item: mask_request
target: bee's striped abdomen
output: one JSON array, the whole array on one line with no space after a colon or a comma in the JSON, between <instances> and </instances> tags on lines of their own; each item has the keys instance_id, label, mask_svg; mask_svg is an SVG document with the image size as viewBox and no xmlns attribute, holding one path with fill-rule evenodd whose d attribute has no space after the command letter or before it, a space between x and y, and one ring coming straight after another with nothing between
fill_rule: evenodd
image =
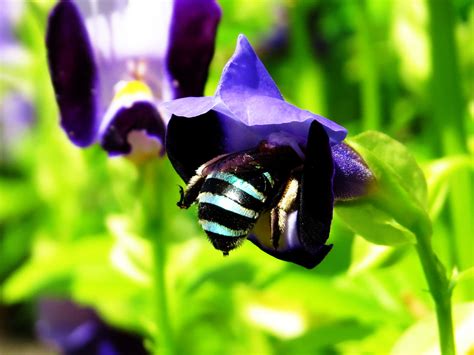
<instances>
[{"instance_id":1,"label":"bee's striped abdomen","mask_svg":"<svg viewBox=\"0 0 474 355\"><path fill-rule=\"evenodd\" d=\"M266 198L265 191L262 187L259 180L264 179L263 175L251 183L236 175L224 172L213 172L207 176L198 196L199 208L198 214L199 218L199 222L217 248L223 250L228 250L233 249L240 239L246 238L263 209L265 205Z\"/></svg>"}]
</instances>

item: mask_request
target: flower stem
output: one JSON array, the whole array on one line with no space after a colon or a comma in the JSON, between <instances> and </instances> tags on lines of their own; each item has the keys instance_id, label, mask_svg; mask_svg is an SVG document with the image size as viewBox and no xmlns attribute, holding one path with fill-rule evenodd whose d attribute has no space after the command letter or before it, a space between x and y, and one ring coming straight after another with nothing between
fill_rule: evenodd
<instances>
[{"instance_id":1,"label":"flower stem","mask_svg":"<svg viewBox=\"0 0 474 355\"><path fill-rule=\"evenodd\" d=\"M156 323L159 329L159 339L157 353L162 354L170 355L174 354L174 344L172 330L170 322L167 299L165 270L166 262L165 247L166 249L164 234L158 232L154 240L153 246L154 264L154 273L155 295L157 308L156 311Z\"/></svg>"},{"instance_id":2,"label":"flower stem","mask_svg":"<svg viewBox=\"0 0 474 355\"><path fill-rule=\"evenodd\" d=\"M455 10L453 1L439 0L430 0L426 2L429 13L431 58L432 64L430 90L433 123L438 133L438 139L433 140L433 148L438 154L446 156L469 154L467 131L467 103L463 96L462 83L455 37ZM472 178L468 172L460 172L453 177L450 185L449 202L450 221L453 229L453 233L449 240L452 263L460 270L464 270L472 265L472 251L474 247L474 239L470 237L474 234L473 223L465 223L471 219L472 203L470 197L473 189Z\"/></svg>"},{"instance_id":3,"label":"flower stem","mask_svg":"<svg viewBox=\"0 0 474 355\"><path fill-rule=\"evenodd\" d=\"M169 307L167 295L166 268L167 245L166 216L166 205L163 200L164 195L163 191L166 184L166 179L163 162L157 161L147 162L141 169L143 187L143 193L142 200L145 220L143 221L144 231L148 237L152 245L154 265L153 266L153 298L155 302L155 322L157 327L154 344L154 354L173 355L175 352L173 333L169 313Z\"/></svg>"},{"instance_id":4,"label":"flower stem","mask_svg":"<svg viewBox=\"0 0 474 355\"><path fill-rule=\"evenodd\" d=\"M431 294L435 304L441 353L443 355L455 355L454 331L452 319L451 297L452 289L450 282L446 275L445 269L433 251L429 234L425 235L417 234L417 244L416 248L429 288Z\"/></svg>"}]
</instances>

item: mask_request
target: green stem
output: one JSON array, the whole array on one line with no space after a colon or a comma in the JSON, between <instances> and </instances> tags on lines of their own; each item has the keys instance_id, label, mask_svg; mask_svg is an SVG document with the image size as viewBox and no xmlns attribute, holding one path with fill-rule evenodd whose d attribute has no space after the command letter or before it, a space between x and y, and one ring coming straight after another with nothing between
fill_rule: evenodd
<instances>
[{"instance_id":1,"label":"green stem","mask_svg":"<svg viewBox=\"0 0 474 355\"><path fill-rule=\"evenodd\" d=\"M170 321L167 297L166 286L165 268L166 264L165 251L166 246L165 243L166 238L163 234L158 232L154 240L153 246L154 258L154 274L156 305L157 305L156 316L156 320L159 330L159 339L158 348L156 352L160 354L165 354L169 355L174 354L174 343L171 324Z\"/></svg>"},{"instance_id":2,"label":"green stem","mask_svg":"<svg viewBox=\"0 0 474 355\"><path fill-rule=\"evenodd\" d=\"M143 194L142 199L144 212L144 232L148 237L152 245L154 265L154 278L153 297L156 306L155 311L155 320L157 327L154 353L162 355L171 355L175 354L175 349L174 338L169 313L169 307L167 295L166 270L167 233L166 228L166 205L163 200L163 186L166 186L166 178L163 164L155 160L144 165L141 170L143 187Z\"/></svg>"},{"instance_id":3,"label":"green stem","mask_svg":"<svg viewBox=\"0 0 474 355\"><path fill-rule=\"evenodd\" d=\"M433 251L429 235L417 235L417 244L416 248L429 288L430 292L435 303L436 314L437 318L440 347L442 355L455 355L455 350L454 331L452 319L452 313L451 300L452 288L445 272L444 268Z\"/></svg>"},{"instance_id":4,"label":"green stem","mask_svg":"<svg viewBox=\"0 0 474 355\"><path fill-rule=\"evenodd\" d=\"M457 155L468 154L466 127L466 103L463 97L461 76L459 70L454 32L455 28L455 15L452 1L444 0L431 0L427 2L430 18L430 38L432 67L431 86L432 114L440 140L434 140L434 149L443 155ZM454 177L450 187L449 205L451 222L454 232L449 244L453 246L451 252L453 264L462 271L472 265L472 251L474 247L474 239L470 237L474 234L473 223L465 223L471 219L472 201L469 197L472 193L472 177L466 172L461 172Z\"/></svg>"}]
</instances>

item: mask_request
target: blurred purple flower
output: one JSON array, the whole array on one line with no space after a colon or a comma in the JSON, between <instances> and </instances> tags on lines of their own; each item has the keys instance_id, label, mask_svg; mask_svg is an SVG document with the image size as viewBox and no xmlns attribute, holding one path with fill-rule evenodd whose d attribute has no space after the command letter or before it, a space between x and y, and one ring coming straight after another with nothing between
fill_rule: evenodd
<instances>
[{"instance_id":1,"label":"blurred purple flower","mask_svg":"<svg viewBox=\"0 0 474 355\"><path fill-rule=\"evenodd\" d=\"M0 98L1 103L0 106L0 162L9 160L11 156L12 152L19 143L24 135L33 124L34 120L34 110L31 102L18 92L12 91Z\"/></svg>"},{"instance_id":2,"label":"blurred purple flower","mask_svg":"<svg viewBox=\"0 0 474 355\"><path fill-rule=\"evenodd\" d=\"M0 47L1 51L0 60L2 70L4 65L13 63L24 60L26 54L24 49L19 44L17 39L15 38L14 29L22 15L25 3L19 1L8 0L2 3L2 8L0 12Z\"/></svg>"},{"instance_id":3,"label":"blurred purple flower","mask_svg":"<svg viewBox=\"0 0 474 355\"><path fill-rule=\"evenodd\" d=\"M136 335L109 326L103 322L91 308L82 307L68 300L47 298L40 301L38 307L38 319L36 327L38 335L44 342L52 344L60 350L61 354L68 355L127 355L131 354L138 355L144 355L148 354L143 344L143 339Z\"/></svg>"},{"instance_id":4,"label":"blurred purple flower","mask_svg":"<svg viewBox=\"0 0 474 355\"><path fill-rule=\"evenodd\" d=\"M115 0L98 2L87 0L61 0L53 9L50 15L46 39L50 72L61 116L61 125L73 143L84 148L97 140L111 156L129 154L141 156L163 151L165 123L156 107L160 101L191 95L202 95L208 71L208 67L213 55L215 37L220 15L220 9L214 0L183 0L146 2L134 0Z\"/></svg>"},{"instance_id":5,"label":"blurred purple flower","mask_svg":"<svg viewBox=\"0 0 474 355\"><path fill-rule=\"evenodd\" d=\"M7 161L11 156L12 152L25 133L32 124L34 120L34 110L25 90L19 79L8 74L10 68L27 65L29 59L27 50L20 44L15 36L14 30L22 16L25 4L20 1L9 0L1 4L2 8L0 12L0 79L6 90L2 90L0 98L0 161Z\"/></svg>"},{"instance_id":6,"label":"blurred purple flower","mask_svg":"<svg viewBox=\"0 0 474 355\"><path fill-rule=\"evenodd\" d=\"M317 265L331 249L332 245L325 245L330 229L334 200L355 198L367 193L373 176L359 155L343 141L347 133L343 127L323 117L298 108L285 101L272 79L245 37L241 35L238 39L236 51L225 67L215 95L211 97L191 97L178 99L161 105L170 117L167 134L167 153L176 171L188 183L201 165L223 155L244 152L254 153L263 142L271 146L288 146L292 148L294 158L293 166L303 165L297 196L297 205L287 216L284 233L280 237L280 241L277 246L271 239L269 214L262 213L248 238L259 247L275 257L311 268ZM235 168L226 163L226 168L238 172ZM275 207L274 203L266 206L267 210Z\"/></svg>"}]
</instances>

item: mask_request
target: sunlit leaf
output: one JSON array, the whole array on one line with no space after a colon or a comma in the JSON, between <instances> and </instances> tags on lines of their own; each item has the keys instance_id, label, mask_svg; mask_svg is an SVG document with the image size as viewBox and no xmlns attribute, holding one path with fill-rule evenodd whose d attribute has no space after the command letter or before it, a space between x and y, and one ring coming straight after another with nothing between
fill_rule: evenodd
<instances>
[{"instance_id":1,"label":"sunlit leaf","mask_svg":"<svg viewBox=\"0 0 474 355\"><path fill-rule=\"evenodd\" d=\"M34 190L28 182L24 181L4 178L0 178L0 222L6 219L22 215L33 210L33 209L39 202L36 194Z\"/></svg>"},{"instance_id":2,"label":"sunlit leaf","mask_svg":"<svg viewBox=\"0 0 474 355\"><path fill-rule=\"evenodd\" d=\"M40 239L36 244L32 258L27 262L13 275L5 283L2 290L3 301L10 303L17 302L49 292L59 292L64 293L68 291L75 274L80 273L85 269L89 269L92 273L95 268L107 262L107 256L111 246L111 240L98 236L86 238L76 242L60 244L60 243L55 244L46 238Z\"/></svg>"},{"instance_id":3,"label":"sunlit leaf","mask_svg":"<svg viewBox=\"0 0 474 355\"><path fill-rule=\"evenodd\" d=\"M435 355L440 353L438 337L438 331L436 323L436 319L434 313L421 320L408 329L401 337L392 350L392 355L412 354L427 355ZM460 354L470 354L474 348L474 339L472 336L472 331L474 328L474 303L470 303L458 304L453 307L453 314L455 330L456 351Z\"/></svg>"},{"instance_id":4,"label":"sunlit leaf","mask_svg":"<svg viewBox=\"0 0 474 355\"><path fill-rule=\"evenodd\" d=\"M397 248L384 245L378 245L370 243L363 238L356 235L352 249L352 261L348 273L354 275L367 270L378 268L390 265L398 260L405 252L407 248L401 247L397 247Z\"/></svg>"},{"instance_id":5,"label":"sunlit leaf","mask_svg":"<svg viewBox=\"0 0 474 355\"><path fill-rule=\"evenodd\" d=\"M373 243L385 245L397 245L415 242L415 234L430 235L431 224L426 212L427 196L426 183L422 172L413 157L403 145L389 137L379 132L367 132L350 139L349 143L364 159L375 176L376 180L374 190L367 196L356 200L338 203L336 210L340 218L355 232Z\"/></svg>"},{"instance_id":6,"label":"sunlit leaf","mask_svg":"<svg viewBox=\"0 0 474 355\"><path fill-rule=\"evenodd\" d=\"M425 171L427 180L429 195L428 208L431 218L436 219L445 203L451 180L452 177L462 171L474 172L474 161L471 157L467 156L455 156L443 158L432 162L426 166Z\"/></svg>"}]
</instances>

